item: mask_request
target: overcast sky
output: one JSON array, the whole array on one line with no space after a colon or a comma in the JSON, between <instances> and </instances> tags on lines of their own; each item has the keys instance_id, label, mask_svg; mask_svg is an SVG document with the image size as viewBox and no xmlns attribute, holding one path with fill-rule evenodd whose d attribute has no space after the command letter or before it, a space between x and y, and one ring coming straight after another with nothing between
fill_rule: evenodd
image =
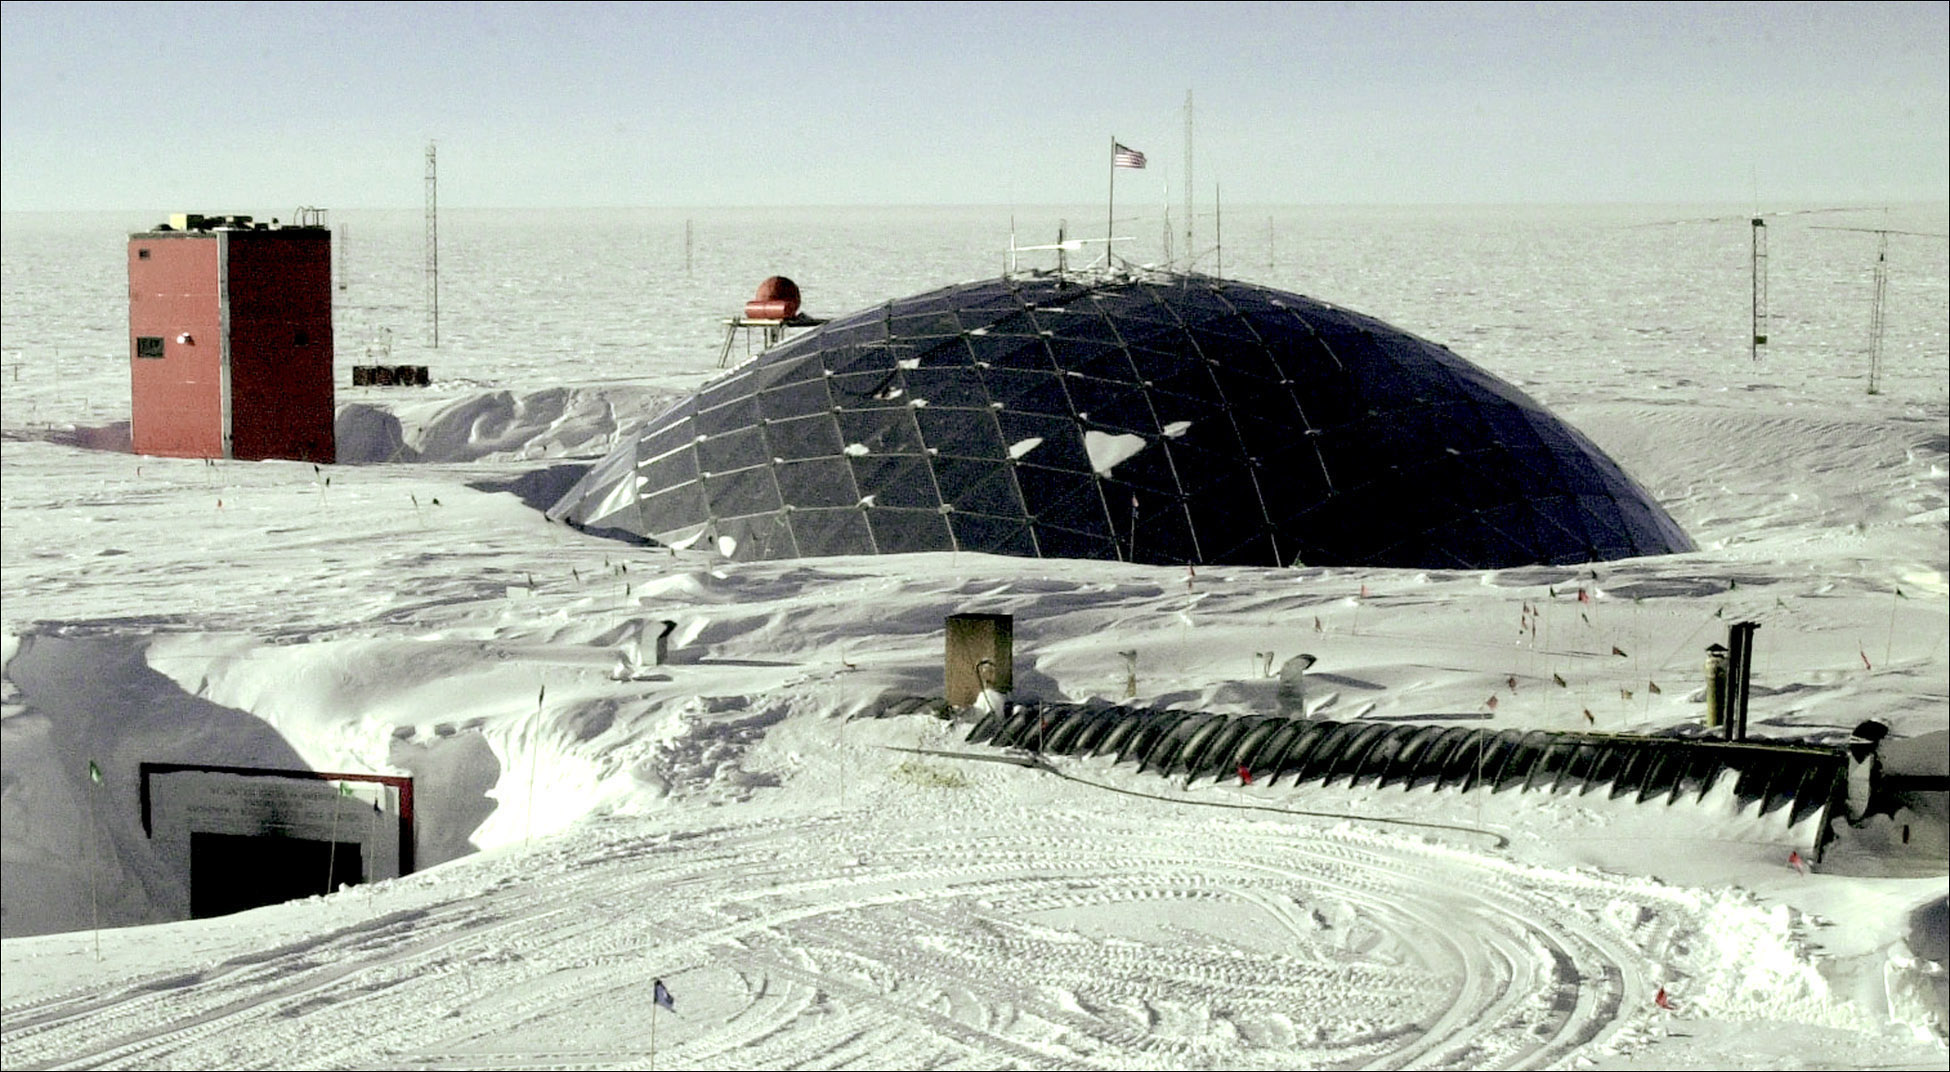
<instances>
[{"instance_id":1,"label":"overcast sky","mask_svg":"<svg viewBox=\"0 0 1950 1072\"><path fill-rule=\"evenodd\" d=\"M0 8L0 204L10 210L143 209L305 203L341 208L420 205L426 142L438 141L443 207L1092 202L1102 199L1111 136L1149 155L1145 174L1119 173L1119 196L1154 200L1183 175L1185 93L1196 95L1196 181L1203 197L1219 181L1228 203L1764 202L1942 200L1950 180L1950 9L1944 3L1697 5L970 4L389 5L7 4Z\"/></svg>"}]
</instances>

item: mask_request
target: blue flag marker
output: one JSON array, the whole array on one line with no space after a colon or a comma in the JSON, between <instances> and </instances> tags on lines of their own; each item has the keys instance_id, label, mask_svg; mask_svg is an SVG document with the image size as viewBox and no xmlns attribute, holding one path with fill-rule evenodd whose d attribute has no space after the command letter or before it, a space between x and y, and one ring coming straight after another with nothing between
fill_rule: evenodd
<instances>
[{"instance_id":1,"label":"blue flag marker","mask_svg":"<svg viewBox=\"0 0 1950 1072\"><path fill-rule=\"evenodd\" d=\"M661 979L654 980L653 995L654 1003L674 1013L674 1001L672 995Z\"/></svg>"}]
</instances>

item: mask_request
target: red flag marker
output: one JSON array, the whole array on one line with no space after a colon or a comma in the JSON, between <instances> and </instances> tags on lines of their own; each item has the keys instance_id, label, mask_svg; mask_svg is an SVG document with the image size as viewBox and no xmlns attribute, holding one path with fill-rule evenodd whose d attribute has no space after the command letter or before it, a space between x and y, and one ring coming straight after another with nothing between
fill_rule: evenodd
<instances>
[{"instance_id":1,"label":"red flag marker","mask_svg":"<svg viewBox=\"0 0 1950 1072\"><path fill-rule=\"evenodd\" d=\"M1578 602L1587 604L1591 602L1590 597L1584 588L1580 587L1577 591L1577 598Z\"/></svg>"},{"instance_id":2,"label":"red flag marker","mask_svg":"<svg viewBox=\"0 0 1950 1072\"><path fill-rule=\"evenodd\" d=\"M1664 987L1660 987L1654 997L1654 1003L1660 1008L1670 1011L1675 1008Z\"/></svg>"},{"instance_id":3,"label":"red flag marker","mask_svg":"<svg viewBox=\"0 0 1950 1072\"><path fill-rule=\"evenodd\" d=\"M1493 711L1495 710L1498 704L1496 696L1493 693L1486 702L1488 707Z\"/></svg>"},{"instance_id":4,"label":"red flag marker","mask_svg":"<svg viewBox=\"0 0 1950 1072\"><path fill-rule=\"evenodd\" d=\"M1865 667L1865 670L1872 670L1872 666L1865 652L1859 650L1858 654L1859 654Z\"/></svg>"},{"instance_id":5,"label":"red flag marker","mask_svg":"<svg viewBox=\"0 0 1950 1072\"><path fill-rule=\"evenodd\" d=\"M1246 765L1240 764L1237 770L1242 785L1250 785L1252 781L1250 770Z\"/></svg>"},{"instance_id":6,"label":"red flag marker","mask_svg":"<svg viewBox=\"0 0 1950 1072\"><path fill-rule=\"evenodd\" d=\"M1365 598L1369 597L1369 591L1368 587L1365 583L1361 585L1360 592L1360 597Z\"/></svg>"},{"instance_id":7,"label":"red flag marker","mask_svg":"<svg viewBox=\"0 0 1950 1072\"><path fill-rule=\"evenodd\" d=\"M1788 861L1789 865L1800 874L1805 875L1807 871L1806 861L1800 855L1797 849L1790 853Z\"/></svg>"}]
</instances>

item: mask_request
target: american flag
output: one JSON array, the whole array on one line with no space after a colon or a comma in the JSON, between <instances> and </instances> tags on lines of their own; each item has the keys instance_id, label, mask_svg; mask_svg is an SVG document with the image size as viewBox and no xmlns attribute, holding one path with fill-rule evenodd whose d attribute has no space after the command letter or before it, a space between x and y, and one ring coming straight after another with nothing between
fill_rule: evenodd
<instances>
[{"instance_id":1,"label":"american flag","mask_svg":"<svg viewBox=\"0 0 1950 1072\"><path fill-rule=\"evenodd\" d=\"M1146 165L1146 157L1142 152L1134 150L1119 143L1114 143L1113 166L1122 168L1143 169Z\"/></svg>"}]
</instances>

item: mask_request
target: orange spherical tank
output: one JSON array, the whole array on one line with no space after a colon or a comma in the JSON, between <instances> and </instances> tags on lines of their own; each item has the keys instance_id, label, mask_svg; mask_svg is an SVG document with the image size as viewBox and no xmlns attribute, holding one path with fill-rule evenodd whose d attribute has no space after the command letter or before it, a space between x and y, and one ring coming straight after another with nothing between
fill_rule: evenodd
<instances>
[{"instance_id":1,"label":"orange spherical tank","mask_svg":"<svg viewBox=\"0 0 1950 1072\"><path fill-rule=\"evenodd\" d=\"M745 315L748 319L789 319L799 312L801 301L800 290L791 279L781 276L773 276L766 279L761 283L754 298L746 304Z\"/></svg>"}]
</instances>

